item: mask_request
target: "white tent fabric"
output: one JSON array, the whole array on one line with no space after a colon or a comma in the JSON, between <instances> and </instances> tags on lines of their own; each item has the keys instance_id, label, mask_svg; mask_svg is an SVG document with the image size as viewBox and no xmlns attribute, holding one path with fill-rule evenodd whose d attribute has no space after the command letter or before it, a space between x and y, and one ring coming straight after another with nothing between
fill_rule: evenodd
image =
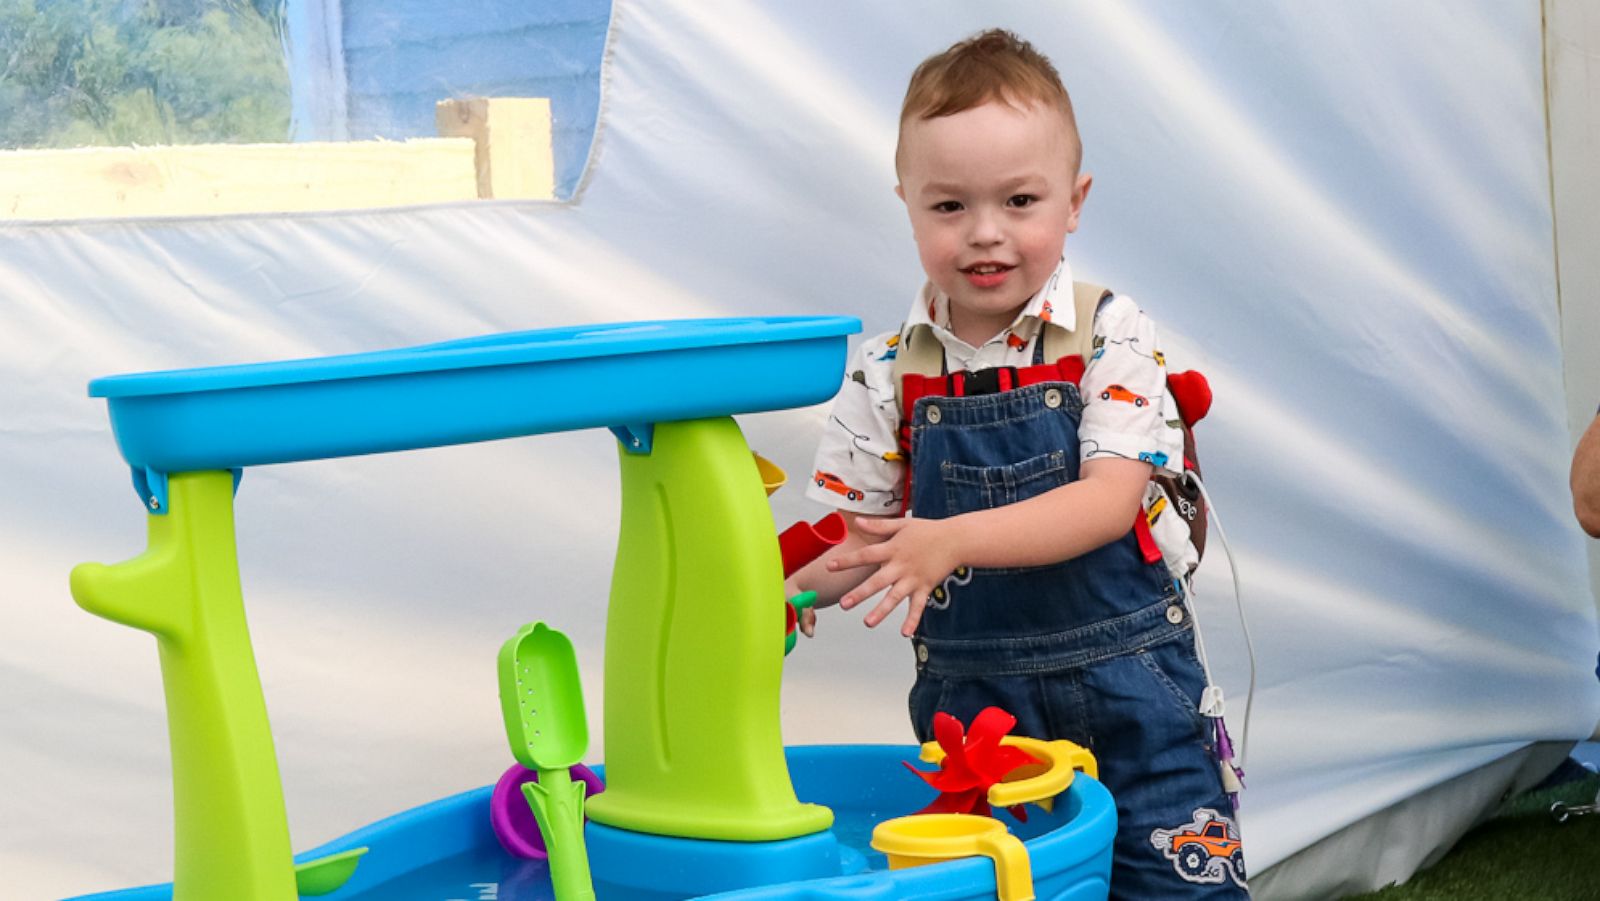
<instances>
[{"instance_id":1,"label":"white tent fabric","mask_svg":"<svg viewBox=\"0 0 1600 901\"><path fill-rule=\"evenodd\" d=\"M1260 664L1243 828L1255 872L1381 811L1541 740L1585 739L1600 716L1596 625L1583 546L1565 495L1568 434L1554 270L1538 3L956 3L617 3L592 167L572 204L492 203L352 214L1 226L0 565L6 588L0 618L0 879L16 897L49 897L170 879L171 813L162 696L152 640L78 611L65 589L72 564L125 559L143 550L143 516L87 380L111 373L352 352L507 330L638 318L851 313L877 332L897 325L920 275L904 212L892 193L894 125L905 77L925 55L990 24L1014 28L1054 58L1074 94L1095 189L1070 251L1079 275L1133 294L1163 327L1170 362L1209 374L1218 402L1198 434L1205 471L1237 554ZM600 431L247 471L236 503L245 594L298 849L306 848L393 812L492 781L508 763L495 694L494 651L521 623L542 618L573 635L584 667L595 760L602 760L600 655L618 502L612 437ZM789 743L910 741L903 704L912 664L903 640L847 614L824 614L819 636L788 658L783 721ZM1247 676L1221 551L1213 550L1199 580L1208 647L1237 714ZM744 417L751 445L795 474L806 472L826 408ZM779 525L820 513L792 487L773 498ZM1310 877L1270 894L1313 898L1332 884Z\"/></svg>"}]
</instances>

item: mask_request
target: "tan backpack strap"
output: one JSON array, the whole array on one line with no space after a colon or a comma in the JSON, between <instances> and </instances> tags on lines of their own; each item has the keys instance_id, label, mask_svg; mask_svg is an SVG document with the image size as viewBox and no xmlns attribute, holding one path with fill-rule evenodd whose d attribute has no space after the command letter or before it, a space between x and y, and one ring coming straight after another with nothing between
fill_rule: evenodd
<instances>
[{"instance_id":1,"label":"tan backpack strap","mask_svg":"<svg viewBox=\"0 0 1600 901\"><path fill-rule=\"evenodd\" d=\"M1044 361L1052 363L1066 356L1079 355L1086 364L1093 354L1093 321L1099 305L1105 298L1112 296L1113 292L1103 286L1075 281L1073 295L1075 315L1075 327L1071 330L1052 323L1046 323L1043 337L1044 345Z\"/></svg>"},{"instance_id":2,"label":"tan backpack strap","mask_svg":"<svg viewBox=\"0 0 1600 901\"><path fill-rule=\"evenodd\" d=\"M1114 293L1102 286L1084 282L1073 282L1073 297L1076 326L1071 330L1052 323L1045 323L1043 337L1043 359L1052 363L1066 356L1077 355L1087 364L1093 353L1093 322L1100 303ZM903 387L905 374L917 374L932 377L944 374L944 349L927 323L902 327L895 356L891 364L891 378L895 394L896 413L903 412Z\"/></svg>"},{"instance_id":3,"label":"tan backpack strap","mask_svg":"<svg viewBox=\"0 0 1600 901\"><path fill-rule=\"evenodd\" d=\"M944 348L931 328L924 323L901 328L895 357L891 362L891 377L895 399L896 416L903 415L903 393L904 377L908 374L917 374L931 377L941 375L944 370Z\"/></svg>"}]
</instances>

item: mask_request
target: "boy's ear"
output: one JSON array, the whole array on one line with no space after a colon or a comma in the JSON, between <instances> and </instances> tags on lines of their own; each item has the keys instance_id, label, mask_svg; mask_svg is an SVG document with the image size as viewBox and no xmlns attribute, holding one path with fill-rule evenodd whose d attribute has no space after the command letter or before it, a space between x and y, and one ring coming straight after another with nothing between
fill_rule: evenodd
<instances>
[{"instance_id":1,"label":"boy's ear","mask_svg":"<svg viewBox=\"0 0 1600 901\"><path fill-rule=\"evenodd\" d=\"M1082 173L1078 177L1074 185L1071 201L1071 207L1067 229L1069 233L1074 232L1077 228L1083 206L1092 186L1093 179L1090 173Z\"/></svg>"}]
</instances>

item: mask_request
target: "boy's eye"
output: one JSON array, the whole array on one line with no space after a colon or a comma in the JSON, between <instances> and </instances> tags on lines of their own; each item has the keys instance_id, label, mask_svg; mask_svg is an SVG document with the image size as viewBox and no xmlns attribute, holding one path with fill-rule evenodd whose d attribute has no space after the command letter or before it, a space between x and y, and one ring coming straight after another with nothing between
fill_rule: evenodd
<instances>
[{"instance_id":1,"label":"boy's eye","mask_svg":"<svg viewBox=\"0 0 1600 901\"><path fill-rule=\"evenodd\" d=\"M935 203L932 208L935 211L941 213L952 213L960 211L963 208L961 202L950 200Z\"/></svg>"},{"instance_id":2,"label":"boy's eye","mask_svg":"<svg viewBox=\"0 0 1600 901\"><path fill-rule=\"evenodd\" d=\"M1029 206L1037 201L1037 197L1033 195L1019 194L1011 197L1007 200L1008 205L1014 208L1023 208Z\"/></svg>"}]
</instances>

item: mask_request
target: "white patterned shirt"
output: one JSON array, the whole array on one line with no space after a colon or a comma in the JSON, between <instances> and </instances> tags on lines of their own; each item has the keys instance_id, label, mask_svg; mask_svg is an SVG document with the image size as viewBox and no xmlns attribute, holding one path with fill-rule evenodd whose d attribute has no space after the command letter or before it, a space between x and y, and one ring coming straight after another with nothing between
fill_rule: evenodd
<instances>
[{"instance_id":1,"label":"white patterned shirt","mask_svg":"<svg viewBox=\"0 0 1600 901\"><path fill-rule=\"evenodd\" d=\"M1079 383L1085 406L1079 428L1081 461L1110 456L1144 461L1181 473L1183 441L1176 402L1167 393L1165 360L1158 347L1155 325L1127 296L1115 295L1102 302L1093 320L1095 350ZM903 507L904 466L897 440L899 418L892 379L892 365L900 334L892 331L864 341L852 355L815 458L807 496L831 507L872 515L898 515ZM1028 367L1046 321L1075 329L1072 277L1064 259L1044 288L1027 303L1011 326L976 348L949 332L949 299L927 284L918 292L906 325L928 324L944 349L948 371L974 371L998 366Z\"/></svg>"}]
</instances>

